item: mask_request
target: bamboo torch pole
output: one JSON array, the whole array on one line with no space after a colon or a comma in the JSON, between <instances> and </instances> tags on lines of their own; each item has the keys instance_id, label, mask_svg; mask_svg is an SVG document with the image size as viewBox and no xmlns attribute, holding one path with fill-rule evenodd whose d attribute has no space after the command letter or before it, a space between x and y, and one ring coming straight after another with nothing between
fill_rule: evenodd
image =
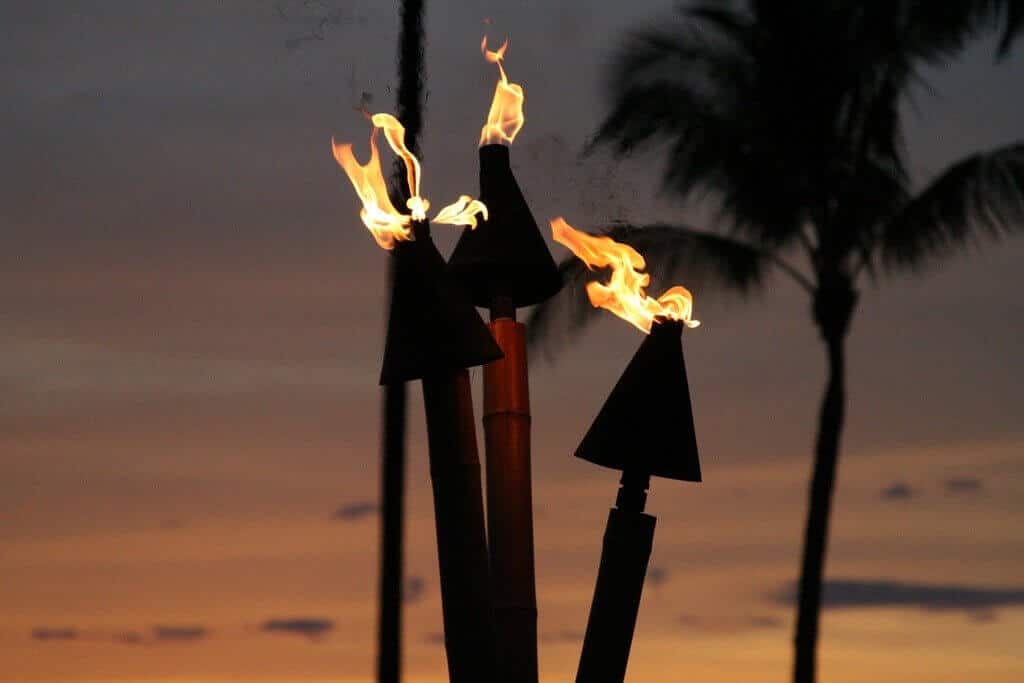
<instances>
[{"instance_id":1,"label":"bamboo torch pole","mask_svg":"<svg viewBox=\"0 0 1024 683\"><path fill-rule=\"evenodd\" d=\"M538 681L537 643L537 609L535 581L531 473L530 408L525 333L525 325L515 320L515 309L509 299L502 297L491 309L490 329L504 354L504 358L484 365L484 424L487 459L487 515L489 522L489 544L493 582L500 590L495 591L495 616L500 635L498 649L502 670L502 680L518 683Z\"/></svg>"},{"instance_id":2,"label":"bamboo torch pole","mask_svg":"<svg viewBox=\"0 0 1024 683\"><path fill-rule=\"evenodd\" d=\"M498 671L491 587L479 461L468 368L501 358L502 353L469 299L449 273L431 238L426 222L413 224L414 240L399 242L393 251L395 276L381 384L421 379L427 427L430 469L433 491L446 651L450 683L480 683L494 680Z\"/></svg>"},{"instance_id":3,"label":"bamboo torch pole","mask_svg":"<svg viewBox=\"0 0 1024 683\"><path fill-rule=\"evenodd\" d=\"M534 683L538 680L537 613L534 560L528 372L524 325L516 320L516 309L543 301L560 291L561 277L512 172L508 146L488 143L480 148L480 198L489 208L489 217L477 229L464 231L448 262L453 272L465 285L477 306L490 309L490 329L505 356L484 366L484 424L485 434L488 536L491 569L495 588L495 617L498 636L499 681L510 683Z\"/></svg>"},{"instance_id":4,"label":"bamboo torch pole","mask_svg":"<svg viewBox=\"0 0 1024 683\"><path fill-rule=\"evenodd\" d=\"M443 621L450 679L451 683L473 683L494 679L496 663L496 645L493 619L480 470L470 383L467 370L461 370L425 378L422 383L428 438L430 473L432 482L441 584Z\"/></svg>"}]
</instances>

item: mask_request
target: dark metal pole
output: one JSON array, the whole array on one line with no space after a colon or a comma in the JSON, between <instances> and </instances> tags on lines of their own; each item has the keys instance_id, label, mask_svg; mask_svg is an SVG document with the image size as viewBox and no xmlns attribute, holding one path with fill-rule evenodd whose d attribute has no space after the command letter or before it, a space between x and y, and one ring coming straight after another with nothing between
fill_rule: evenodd
<instances>
[{"instance_id":1,"label":"dark metal pole","mask_svg":"<svg viewBox=\"0 0 1024 683\"><path fill-rule=\"evenodd\" d=\"M427 425L441 584L445 641L450 683L483 683L494 680L496 650L480 472L471 392L468 371L466 369L424 378L422 382Z\"/></svg>"},{"instance_id":2,"label":"dark metal pole","mask_svg":"<svg viewBox=\"0 0 1024 683\"><path fill-rule=\"evenodd\" d=\"M404 384L384 386L383 398L384 424L382 443L381 502L381 542L379 600L377 679L380 683L399 683L401 675L401 646L402 616L401 608L403 573L405 460L406 406L406 389Z\"/></svg>"},{"instance_id":3,"label":"dark metal pole","mask_svg":"<svg viewBox=\"0 0 1024 683\"><path fill-rule=\"evenodd\" d=\"M486 454L488 534L494 597L495 620L498 636L499 680L511 683L535 683L538 679L537 626L531 478L531 455L529 394L525 326L515 320L515 308L509 298L499 297L491 308L491 330L505 357L484 366L484 422Z\"/></svg>"},{"instance_id":4,"label":"dark metal pole","mask_svg":"<svg viewBox=\"0 0 1024 683\"><path fill-rule=\"evenodd\" d=\"M378 631L377 683L399 683L401 676L401 657L405 474L405 449L407 392L403 382L384 386L381 482L381 538ZM406 143L414 153L418 153L418 138L422 123L424 66L423 62L424 38L423 24L424 0L403 0L401 7L401 25L399 43L399 80L397 98L398 115L406 129ZM403 167L396 167L394 193L407 196ZM389 259L389 289L393 287L394 269Z\"/></svg>"},{"instance_id":5,"label":"dark metal pole","mask_svg":"<svg viewBox=\"0 0 1024 683\"><path fill-rule=\"evenodd\" d=\"M576 679L577 683L620 683L624 680L655 530L656 518L643 512L650 476L625 470L623 474L615 508L611 509L606 527L598 575Z\"/></svg>"}]
</instances>

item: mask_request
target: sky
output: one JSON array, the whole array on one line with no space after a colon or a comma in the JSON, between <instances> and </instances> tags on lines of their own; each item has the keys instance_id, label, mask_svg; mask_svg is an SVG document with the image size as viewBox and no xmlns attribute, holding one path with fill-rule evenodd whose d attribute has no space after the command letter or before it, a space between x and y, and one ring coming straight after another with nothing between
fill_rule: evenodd
<instances>
[{"instance_id":1,"label":"sky","mask_svg":"<svg viewBox=\"0 0 1024 683\"><path fill-rule=\"evenodd\" d=\"M365 153L367 126L355 108L367 92L372 110L392 111L395 80L396 7L366 0L341 3L318 39L313 12L297 0L148 3L5 2L0 9L0 146L0 443L0 682L69 683L365 682L373 678L378 523L378 375L386 308L386 258L359 221L357 199L329 153L331 136ZM974 249L916 278L886 277L865 287L849 340L849 412L836 499L820 660L824 682L1009 683L1024 674L1019 635L1024 631L1024 367L1021 362L1024 239ZM694 291L700 327L686 335L687 364L704 476L701 485L655 480L648 502L658 528L627 681L785 681L790 670L792 605L817 404L823 387L824 360L802 292L778 278L759 296L742 303ZM657 195L658 155L615 162L599 154L582 160L578 153L605 110L602 69L627 30L669 16L670 2L448 2L430 2L426 26L428 98L422 150L424 194L438 206L476 189L476 144L496 75L479 55L480 36L511 37L507 70L526 90L526 124L512 148L514 169L539 222L561 214L576 226L595 231L615 219L707 222L708 211ZM542 680L570 680L575 669L616 474L570 456L639 341L641 333L608 315L550 356L532 356L534 490ZM1024 139L1024 50L994 64L992 43L982 41L931 80L905 111L912 171L919 185L965 154ZM408 683L445 679L436 553L419 387L411 388L404 666ZM433 232L447 254L458 232L439 225Z\"/></svg>"}]
</instances>

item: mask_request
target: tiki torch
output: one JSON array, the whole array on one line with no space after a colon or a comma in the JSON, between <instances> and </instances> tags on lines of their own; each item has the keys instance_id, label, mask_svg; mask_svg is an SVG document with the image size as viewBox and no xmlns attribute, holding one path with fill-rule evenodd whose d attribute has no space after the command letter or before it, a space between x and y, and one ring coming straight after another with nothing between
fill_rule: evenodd
<instances>
[{"instance_id":1,"label":"tiki torch","mask_svg":"<svg viewBox=\"0 0 1024 683\"><path fill-rule=\"evenodd\" d=\"M481 48L487 60L498 65L500 76L480 143L480 193L489 215L479 230L464 230L448 263L454 274L462 280L477 306L490 309L490 328L505 357L485 365L483 375L488 535L492 577L495 587L495 617L498 636L499 680L515 683L532 683L538 680L537 649L537 612L534 559L531 477L529 385L524 325L516 320L516 309L544 301L561 289L560 275L509 165L509 146L524 123L522 86L509 82L502 64L507 42L496 51L489 51L484 37Z\"/></svg>"},{"instance_id":2,"label":"tiki torch","mask_svg":"<svg viewBox=\"0 0 1024 683\"><path fill-rule=\"evenodd\" d=\"M699 323L691 319L692 297L684 287L673 287L656 300L644 293L649 281L642 256L626 244L576 231L561 218L551 222L554 239L566 246L591 268L610 268L612 272L608 283L588 282L586 291L593 306L606 308L648 334L623 373L575 453L577 457L622 472L616 503L610 512L603 541L600 564L577 675L577 683L605 683L624 680L657 519L644 511L651 476L697 482L702 481L681 339L683 327L696 327Z\"/></svg>"},{"instance_id":3,"label":"tiki torch","mask_svg":"<svg viewBox=\"0 0 1024 683\"><path fill-rule=\"evenodd\" d=\"M402 125L388 114L372 116L371 159L365 166L354 159L350 145L334 145L335 156L363 201L361 217L381 246L392 251L394 277L386 342L380 380L382 385L422 379L435 516L445 639L450 682L475 683L494 679L496 669L496 646L480 474L470 385L467 368L502 358L501 351L466 294L451 274L431 239L426 213L430 203L419 195L419 162L405 147ZM388 200L375 139L381 129L392 149L404 159L408 173L410 216L399 213ZM463 196L456 203L441 210L433 222L475 227L477 213L487 214L484 204Z\"/></svg>"}]
</instances>

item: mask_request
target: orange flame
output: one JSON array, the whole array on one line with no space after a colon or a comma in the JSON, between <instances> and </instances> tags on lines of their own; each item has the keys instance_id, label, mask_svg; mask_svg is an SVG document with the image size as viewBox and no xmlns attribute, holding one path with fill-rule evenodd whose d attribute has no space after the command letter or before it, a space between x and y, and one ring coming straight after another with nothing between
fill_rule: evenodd
<instances>
[{"instance_id":1,"label":"orange flame","mask_svg":"<svg viewBox=\"0 0 1024 683\"><path fill-rule=\"evenodd\" d=\"M389 114L379 113L369 117L373 125L370 138L371 157L365 165L356 161L351 144L338 144L332 139L333 155L353 185L363 205L359 215L378 243L383 249L393 249L397 240L413 240L410 224L414 221L424 221L431 202L420 195L421 166L419 161L406 146L404 141L405 129L395 117ZM406 204L412 216L399 213L390 200L382 170L376 139L380 130L384 133L386 140L394 152L403 159L410 198ZM481 213L487 219L487 207L480 201L462 194L456 202L441 209L433 221L439 223L466 226L473 230L477 225L476 213Z\"/></svg>"},{"instance_id":2,"label":"orange flame","mask_svg":"<svg viewBox=\"0 0 1024 683\"><path fill-rule=\"evenodd\" d=\"M496 86L486 124L481 131L480 146L487 144L511 144L526 121L523 113L524 93L521 85L509 82L502 64L508 45L507 39L496 51L487 50L487 39L485 35L480 46L486 61L497 64L499 70L500 78Z\"/></svg>"},{"instance_id":3,"label":"orange flame","mask_svg":"<svg viewBox=\"0 0 1024 683\"><path fill-rule=\"evenodd\" d=\"M554 240L565 246L590 268L611 268L611 277L607 283L587 282L586 289L589 300L594 307L604 308L648 334L656 318L664 318L681 321L690 329L699 326L700 322L692 319L693 297L687 289L681 286L672 287L655 300L644 292L650 281L649 274L641 272L646 266L644 258L630 246L615 241L610 237L589 235L570 226L561 216L550 221Z\"/></svg>"},{"instance_id":4,"label":"orange flame","mask_svg":"<svg viewBox=\"0 0 1024 683\"><path fill-rule=\"evenodd\" d=\"M426 212L429 208L429 202L420 196L420 185L421 169L419 161L407 148L404 141L405 130L403 125L392 115L384 113L373 114L371 120L374 126L383 130L386 139L393 151L405 161L407 184L410 198L407 202L407 208L411 210L413 220L425 220Z\"/></svg>"},{"instance_id":5,"label":"orange flame","mask_svg":"<svg viewBox=\"0 0 1024 683\"><path fill-rule=\"evenodd\" d=\"M378 129L373 127L370 138L371 153L369 161L364 165L357 161L352 150L352 144L337 144L332 138L332 148L335 159L345 172L352 184L363 205L360 211L360 217L379 245L386 250L393 249L397 240L411 240L412 236L410 227L411 217L398 212L390 201L381 167L379 151L376 142Z\"/></svg>"},{"instance_id":6,"label":"orange flame","mask_svg":"<svg viewBox=\"0 0 1024 683\"><path fill-rule=\"evenodd\" d=\"M484 220L488 220L488 211L486 205L479 200L473 199L466 195L461 195L456 202L441 209L432 221L436 223L467 226L471 229L475 229L478 223L476 217L476 213L481 213Z\"/></svg>"}]
</instances>

